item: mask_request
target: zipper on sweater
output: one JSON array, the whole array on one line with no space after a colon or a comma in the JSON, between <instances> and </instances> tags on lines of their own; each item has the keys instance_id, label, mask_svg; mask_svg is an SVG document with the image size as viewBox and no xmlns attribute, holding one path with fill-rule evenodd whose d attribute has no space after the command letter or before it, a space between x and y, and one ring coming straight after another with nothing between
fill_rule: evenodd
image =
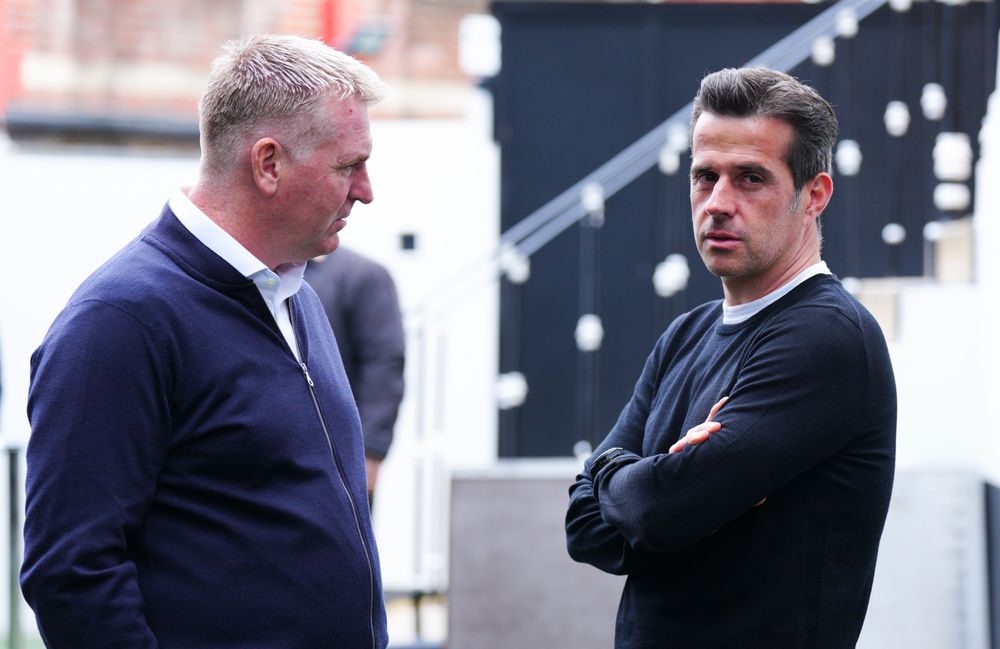
<instances>
[{"instance_id":1,"label":"zipper on sweater","mask_svg":"<svg viewBox=\"0 0 1000 649\"><path fill-rule=\"evenodd\" d=\"M368 567L369 577L369 625L372 649L376 649L376 644L374 626L374 608L375 586L373 561L365 538L356 503L344 478L343 471L334 448L333 441L323 415L314 390L315 385L304 362L300 361L299 363L309 388L310 393L316 412L321 424L327 444L339 478L351 506L360 540L364 551Z\"/></svg>"},{"instance_id":2,"label":"zipper on sweater","mask_svg":"<svg viewBox=\"0 0 1000 649\"><path fill-rule=\"evenodd\" d=\"M350 491L346 481L341 463L335 449L332 437L322 412L315 390L315 384L304 361L298 358L293 354L301 369L307 384L314 407L326 440L329 452L339 479L350 504L354 518L358 535L364 552L368 568L369 584L369 628L372 649L377 649L374 625L375 591L375 575L372 555L365 536L361 522L357 504ZM294 335L298 336L298 331L295 308L293 299L289 298L288 303L289 318ZM299 345L299 354L304 358L307 347L304 342Z\"/></svg>"}]
</instances>

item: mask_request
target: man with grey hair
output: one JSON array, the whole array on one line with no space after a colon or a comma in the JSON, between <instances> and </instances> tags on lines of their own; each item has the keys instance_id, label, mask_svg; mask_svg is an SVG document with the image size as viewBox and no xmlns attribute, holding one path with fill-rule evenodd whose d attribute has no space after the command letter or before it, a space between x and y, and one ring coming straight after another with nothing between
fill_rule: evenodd
<instances>
[{"instance_id":1,"label":"man with grey hair","mask_svg":"<svg viewBox=\"0 0 1000 649\"><path fill-rule=\"evenodd\" d=\"M893 479L896 414L894 378L884 338L875 320L844 288L821 261L819 219L832 194L831 153L838 129L833 109L818 93L787 75L763 69L730 69L711 74L702 81L692 116L691 206L695 241L706 268L721 278L724 298L701 306L673 321L657 343L620 418L573 484L565 527L571 556L610 573L628 575L618 612L615 646L620 649L847 649L855 646L864 620Z\"/></svg>"},{"instance_id":2,"label":"man with grey hair","mask_svg":"<svg viewBox=\"0 0 1000 649\"><path fill-rule=\"evenodd\" d=\"M331 330L316 294L301 280L307 259L333 251L354 203L373 200L366 164L372 148L367 106L381 97L382 83L368 67L318 42L292 36L262 36L231 44L214 64L200 105L202 160L196 184L173 194L159 218L83 283L54 322L31 362L25 556L20 582L48 647L107 649L383 648L388 644L379 563L367 506L363 443L358 415Z\"/></svg>"}]
</instances>

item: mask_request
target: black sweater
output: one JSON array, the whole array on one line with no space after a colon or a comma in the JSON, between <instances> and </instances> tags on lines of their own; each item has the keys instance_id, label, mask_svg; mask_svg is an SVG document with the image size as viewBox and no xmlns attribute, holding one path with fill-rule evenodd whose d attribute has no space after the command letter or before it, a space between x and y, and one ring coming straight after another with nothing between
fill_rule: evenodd
<instances>
[{"instance_id":1,"label":"black sweater","mask_svg":"<svg viewBox=\"0 0 1000 649\"><path fill-rule=\"evenodd\" d=\"M573 486L566 524L570 555L608 572L628 575L618 614L616 648L774 648L843 649L855 646L864 618L893 480L896 410L894 378L883 335L873 317L831 276L813 277L749 320L737 325L721 325L721 302L708 303L675 320L658 341L619 420L594 456L615 445L630 451L590 477L591 458ZM731 398L715 419L723 426L704 443L671 456L666 450L688 430L705 420L713 404L727 394Z\"/></svg>"}]
</instances>

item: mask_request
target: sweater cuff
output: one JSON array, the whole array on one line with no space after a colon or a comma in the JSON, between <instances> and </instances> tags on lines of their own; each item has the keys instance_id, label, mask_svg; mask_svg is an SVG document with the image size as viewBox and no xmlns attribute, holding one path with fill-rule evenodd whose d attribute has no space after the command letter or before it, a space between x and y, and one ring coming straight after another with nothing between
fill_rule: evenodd
<instances>
[{"instance_id":1,"label":"sweater cuff","mask_svg":"<svg viewBox=\"0 0 1000 649\"><path fill-rule=\"evenodd\" d=\"M606 462L600 467L596 474L592 474L593 492L596 500L600 503L600 492L614 474L623 467L639 461L642 457L629 451L622 450L622 451Z\"/></svg>"}]
</instances>

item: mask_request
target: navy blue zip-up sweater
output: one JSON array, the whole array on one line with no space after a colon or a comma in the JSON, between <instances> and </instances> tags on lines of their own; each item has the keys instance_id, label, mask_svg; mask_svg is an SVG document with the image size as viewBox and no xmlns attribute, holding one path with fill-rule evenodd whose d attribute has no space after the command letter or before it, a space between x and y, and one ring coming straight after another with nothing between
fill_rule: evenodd
<instances>
[{"instance_id":1,"label":"navy blue zip-up sweater","mask_svg":"<svg viewBox=\"0 0 1000 649\"><path fill-rule=\"evenodd\" d=\"M568 548L573 557L609 572L628 575L618 614L615 647L622 649L845 649L855 646L865 615L893 479L896 413L895 383L883 335L873 317L831 276L816 276L742 324L722 325L721 302L708 303L675 320L657 343L618 422L573 485L567 519ZM672 455L667 450L686 431L705 420L713 404L728 394L729 400L715 418L723 427L701 444ZM614 446L627 451L592 476L590 470L597 455Z\"/></svg>"},{"instance_id":2,"label":"navy blue zip-up sweater","mask_svg":"<svg viewBox=\"0 0 1000 649\"><path fill-rule=\"evenodd\" d=\"M295 359L255 285L195 239L166 208L161 217L80 286L33 356L28 410L32 431L28 447L27 502L22 590L34 610L47 647L62 649L342 649L385 648L387 638L378 559L368 513L362 437L358 417L332 333L315 293L306 284L289 302L303 365Z\"/></svg>"}]
</instances>

